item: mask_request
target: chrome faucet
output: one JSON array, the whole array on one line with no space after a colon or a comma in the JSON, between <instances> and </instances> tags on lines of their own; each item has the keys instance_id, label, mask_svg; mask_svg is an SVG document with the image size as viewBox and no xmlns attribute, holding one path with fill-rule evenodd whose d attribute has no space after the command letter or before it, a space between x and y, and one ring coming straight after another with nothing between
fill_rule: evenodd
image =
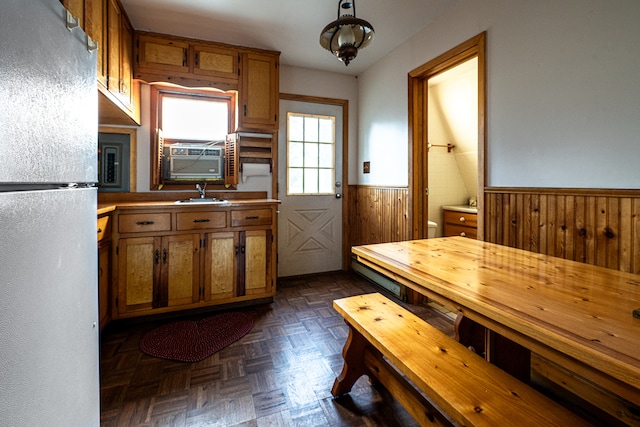
<instances>
[{"instance_id":1,"label":"chrome faucet","mask_svg":"<svg viewBox=\"0 0 640 427\"><path fill-rule=\"evenodd\" d=\"M205 198L205 192L207 184L205 183L201 186L200 184L196 184L196 188L200 195L200 198L203 199Z\"/></svg>"}]
</instances>

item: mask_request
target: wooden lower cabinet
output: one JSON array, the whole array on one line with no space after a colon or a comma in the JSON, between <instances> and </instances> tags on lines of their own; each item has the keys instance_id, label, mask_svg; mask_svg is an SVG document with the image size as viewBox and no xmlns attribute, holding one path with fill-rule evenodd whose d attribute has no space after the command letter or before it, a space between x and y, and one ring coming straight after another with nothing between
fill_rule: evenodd
<instances>
[{"instance_id":1,"label":"wooden lower cabinet","mask_svg":"<svg viewBox=\"0 0 640 427\"><path fill-rule=\"evenodd\" d=\"M242 268L244 279L244 295L251 295L264 293L271 291L271 283L270 260L271 252L268 250L271 239L271 234L270 230L260 230L243 232L242 240L242 251L244 258Z\"/></svg>"},{"instance_id":2,"label":"wooden lower cabinet","mask_svg":"<svg viewBox=\"0 0 640 427\"><path fill-rule=\"evenodd\" d=\"M97 226L98 258L98 291L99 323L101 332L111 319L110 301L111 297L110 287L111 283L111 226L110 215L106 214L98 215Z\"/></svg>"},{"instance_id":3,"label":"wooden lower cabinet","mask_svg":"<svg viewBox=\"0 0 640 427\"><path fill-rule=\"evenodd\" d=\"M236 267L236 261L237 233L231 232L225 232L223 233L211 233L207 234L207 241L205 253L204 268L204 299L208 301L223 300L229 300L235 296L235 292L237 280Z\"/></svg>"},{"instance_id":4,"label":"wooden lower cabinet","mask_svg":"<svg viewBox=\"0 0 640 427\"><path fill-rule=\"evenodd\" d=\"M166 307L187 306L199 301L200 290L199 283L199 256L200 234L168 235L167 236L128 238L119 240L119 275L118 310L120 314L129 313L133 311L144 311Z\"/></svg>"},{"instance_id":5,"label":"wooden lower cabinet","mask_svg":"<svg viewBox=\"0 0 640 427\"><path fill-rule=\"evenodd\" d=\"M157 273L156 268L157 262L155 258L160 248L159 238L153 237L133 238L121 239L118 243L118 297L116 301L118 313L120 315L136 311L151 311L154 307L154 283Z\"/></svg>"},{"instance_id":6,"label":"wooden lower cabinet","mask_svg":"<svg viewBox=\"0 0 640 427\"><path fill-rule=\"evenodd\" d=\"M110 312L109 307L110 295L109 291L110 279L110 264L111 241L105 241L99 242L98 249L98 290L99 312L99 317L100 331L107 325L110 320Z\"/></svg>"},{"instance_id":7,"label":"wooden lower cabinet","mask_svg":"<svg viewBox=\"0 0 640 427\"><path fill-rule=\"evenodd\" d=\"M204 211L124 211L116 216L119 235L114 241L116 262L116 278L113 317L130 317L235 302L272 297L275 292L275 243L272 220L275 216L275 207L233 210L224 212ZM232 226L234 216L244 220Z\"/></svg>"},{"instance_id":8,"label":"wooden lower cabinet","mask_svg":"<svg viewBox=\"0 0 640 427\"><path fill-rule=\"evenodd\" d=\"M163 259L160 277L158 293L159 297L158 302L159 307L171 307L187 305L198 302L200 294L199 268L200 264L199 254L200 237L198 233L188 235L171 235L163 238ZM166 258L164 254L166 249Z\"/></svg>"},{"instance_id":9,"label":"wooden lower cabinet","mask_svg":"<svg viewBox=\"0 0 640 427\"><path fill-rule=\"evenodd\" d=\"M272 282L269 261L271 257L271 230L253 230L251 231L220 233L211 233L207 235L207 242L205 254L204 293L205 299L210 301L219 300L231 301L235 298L239 298L270 293L272 288Z\"/></svg>"}]
</instances>

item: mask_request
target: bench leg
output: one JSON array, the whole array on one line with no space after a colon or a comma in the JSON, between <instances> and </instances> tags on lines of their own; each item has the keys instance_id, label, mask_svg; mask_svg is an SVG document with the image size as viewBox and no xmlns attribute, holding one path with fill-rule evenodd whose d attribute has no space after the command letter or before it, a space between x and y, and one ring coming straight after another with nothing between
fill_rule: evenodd
<instances>
[{"instance_id":1,"label":"bench leg","mask_svg":"<svg viewBox=\"0 0 640 427\"><path fill-rule=\"evenodd\" d=\"M349 334L342 352L344 363L343 368L340 374L335 380L331 392L334 397L340 396L350 392L356 381L363 375L368 374L368 370L364 366L364 351L368 343L363 336L349 325Z\"/></svg>"}]
</instances>

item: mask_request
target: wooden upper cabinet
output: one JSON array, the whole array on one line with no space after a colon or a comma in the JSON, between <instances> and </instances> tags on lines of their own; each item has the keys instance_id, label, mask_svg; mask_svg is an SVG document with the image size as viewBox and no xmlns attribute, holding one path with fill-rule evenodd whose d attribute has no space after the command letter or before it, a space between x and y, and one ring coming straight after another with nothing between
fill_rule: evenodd
<instances>
[{"instance_id":1,"label":"wooden upper cabinet","mask_svg":"<svg viewBox=\"0 0 640 427\"><path fill-rule=\"evenodd\" d=\"M148 82L167 82L189 87L210 87L225 90L238 90L238 49L231 46L153 33L137 32L135 38L136 57L134 73L134 77Z\"/></svg>"},{"instance_id":2,"label":"wooden upper cabinet","mask_svg":"<svg viewBox=\"0 0 640 427\"><path fill-rule=\"evenodd\" d=\"M241 72L240 103L238 114L238 130L272 130L277 129L278 123L279 77L278 63L279 55L267 53L249 52L242 54Z\"/></svg>"},{"instance_id":3,"label":"wooden upper cabinet","mask_svg":"<svg viewBox=\"0 0 640 427\"><path fill-rule=\"evenodd\" d=\"M279 52L239 47L218 43L147 32L136 32L134 45L135 49L134 77L147 82L161 82L172 83L187 87L210 87L225 91L238 90L237 120L236 130L270 131L277 130L278 124L279 86Z\"/></svg>"},{"instance_id":4,"label":"wooden upper cabinet","mask_svg":"<svg viewBox=\"0 0 640 427\"><path fill-rule=\"evenodd\" d=\"M133 91L132 60L133 30L127 18L124 16L122 8L117 0L109 0L108 7L108 80L107 84L108 90L112 93L123 103L124 107L132 111L133 109Z\"/></svg>"},{"instance_id":5,"label":"wooden upper cabinet","mask_svg":"<svg viewBox=\"0 0 640 427\"><path fill-rule=\"evenodd\" d=\"M194 63L193 70L194 74L204 76L219 77L232 80L238 80L238 67L239 57L238 50L202 44L195 44L193 47L193 55Z\"/></svg>"},{"instance_id":6,"label":"wooden upper cabinet","mask_svg":"<svg viewBox=\"0 0 640 427\"><path fill-rule=\"evenodd\" d=\"M107 67L108 62L107 49L107 0L84 0L84 29L87 34L98 46L97 61L97 78L98 82L103 88L107 88L107 76L108 72Z\"/></svg>"},{"instance_id":7,"label":"wooden upper cabinet","mask_svg":"<svg viewBox=\"0 0 640 427\"><path fill-rule=\"evenodd\" d=\"M59 0L74 16L78 17L78 22L85 32L97 45L97 78L99 94L99 124L140 125L139 83L133 80L133 28L119 0Z\"/></svg>"},{"instance_id":8,"label":"wooden upper cabinet","mask_svg":"<svg viewBox=\"0 0 640 427\"><path fill-rule=\"evenodd\" d=\"M126 108L133 112L134 107L133 68L132 64L133 56L133 29L128 20L124 19L121 19L120 43L120 77L121 83L120 92L120 96Z\"/></svg>"},{"instance_id":9,"label":"wooden upper cabinet","mask_svg":"<svg viewBox=\"0 0 640 427\"><path fill-rule=\"evenodd\" d=\"M138 78L143 75L150 74L155 74L168 77L177 73L189 73L189 67L188 57L189 51L189 43L181 41L147 35L138 35L136 38L136 46L137 50L136 61L136 68L135 73Z\"/></svg>"}]
</instances>

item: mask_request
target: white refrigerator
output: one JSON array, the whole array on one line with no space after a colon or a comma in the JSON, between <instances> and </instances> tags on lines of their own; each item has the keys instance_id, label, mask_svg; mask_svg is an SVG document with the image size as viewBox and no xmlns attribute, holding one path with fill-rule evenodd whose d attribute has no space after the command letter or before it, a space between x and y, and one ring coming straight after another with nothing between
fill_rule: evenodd
<instances>
[{"instance_id":1,"label":"white refrigerator","mask_svg":"<svg viewBox=\"0 0 640 427\"><path fill-rule=\"evenodd\" d=\"M99 426L99 348L96 221L97 191L94 185L97 180L97 113L96 52L88 48L86 34L70 20L67 24L66 11L58 0L1 0L0 5L0 426Z\"/></svg>"}]
</instances>

